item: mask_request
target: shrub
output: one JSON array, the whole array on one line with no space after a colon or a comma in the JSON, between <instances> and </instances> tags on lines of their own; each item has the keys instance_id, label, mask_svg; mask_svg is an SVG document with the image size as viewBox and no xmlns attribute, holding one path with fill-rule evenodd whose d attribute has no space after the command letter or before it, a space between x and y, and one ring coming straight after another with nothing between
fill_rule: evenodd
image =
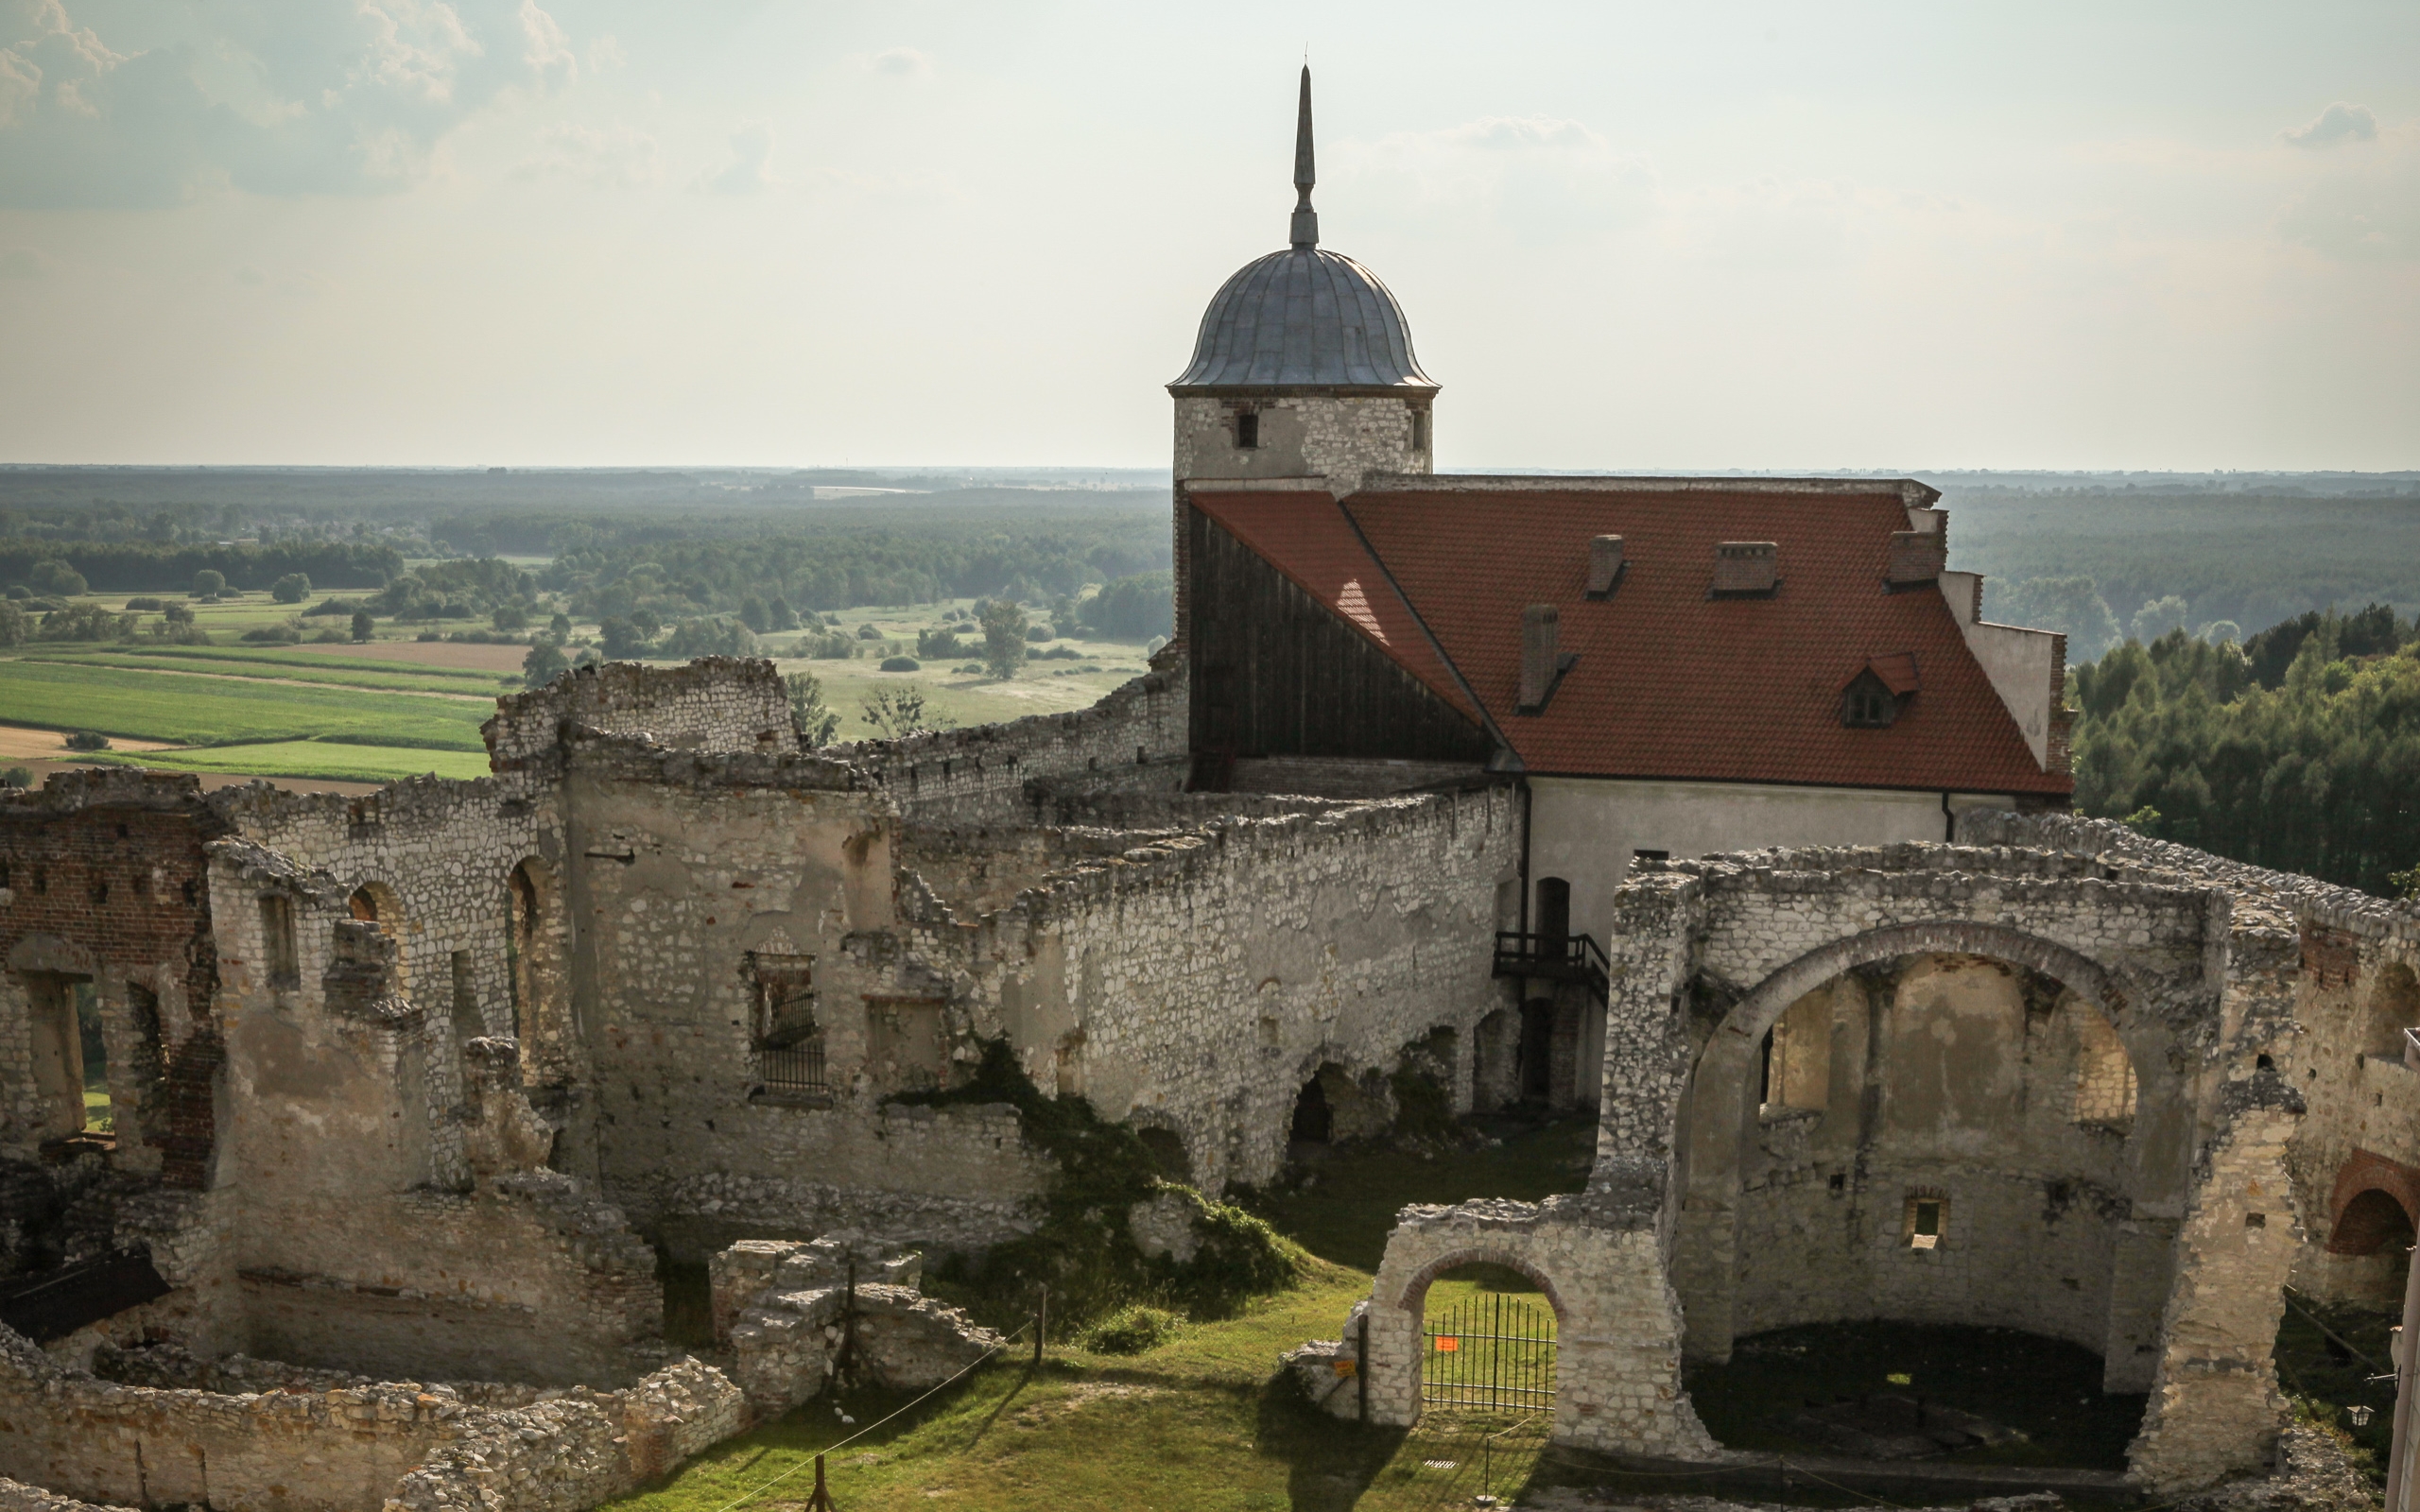
<instances>
[{"instance_id":1,"label":"shrub","mask_svg":"<svg viewBox=\"0 0 2420 1512\"><path fill-rule=\"evenodd\" d=\"M19 601L29 599L33 596L32 591L23 583L9 583L5 590L5 595L9 600Z\"/></svg>"},{"instance_id":2,"label":"shrub","mask_svg":"<svg viewBox=\"0 0 2420 1512\"><path fill-rule=\"evenodd\" d=\"M1053 627L1048 622L1039 622L1028 626L1025 631L1025 640L1033 643L1046 643L1057 638Z\"/></svg>"},{"instance_id":3,"label":"shrub","mask_svg":"<svg viewBox=\"0 0 2420 1512\"><path fill-rule=\"evenodd\" d=\"M214 569L203 569L196 574L193 580L192 593L193 596L205 599L212 599L226 592L227 584L224 575Z\"/></svg>"},{"instance_id":4,"label":"shrub","mask_svg":"<svg viewBox=\"0 0 2420 1512\"><path fill-rule=\"evenodd\" d=\"M355 610L352 615L350 632L352 641L355 643L367 643L372 639L374 629L374 619L366 610Z\"/></svg>"},{"instance_id":5,"label":"shrub","mask_svg":"<svg viewBox=\"0 0 2420 1512\"><path fill-rule=\"evenodd\" d=\"M414 638L419 642L441 642L444 639L442 631L431 628L423 630Z\"/></svg>"},{"instance_id":6,"label":"shrub","mask_svg":"<svg viewBox=\"0 0 2420 1512\"><path fill-rule=\"evenodd\" d=\"M78 730L67 735L64 742L66 748L78 751L98 751L110 749L111 744L107 736L95 731Z\"/></svg>"},{"instance_id":7,"label":"shrub","mask_svg":"<svg viewBox=\"0 0 2420 1512\"><path fill-rule=\"evenodd\" d=\"M128 599L124 607L126 610L160 612L164 610L167 607L164 601L157 597L138 596Z\"/></svg>"},{"instance_id":8,"label":"shrub","mask_svg":"<svg viewBox=\"0 0 2420 1512\"><path fill-rule=\"evenodd\" d=\"M800 628L800 619L795 610L785 597L777 594L768 603L768 611L770 621L770 628L775 631L788 631Z\"/></svg>"},{"instance_id":9,"label":"shrub","mask_svg":"<svg viewBox=\"0 0 2420 1512\"><path fill-rule=\"evenodd\" d=\"M524 630L528 627L529 617L526 609L518 604L506 604L495 607L490 621L496 631L514 632Z\"/></svg>"},{"instance_id":10,"label":"shrub","mask_svg":"<svg viewBox=\"0 0 2420 1512\"><path fill-rule=\"evenodd\" d=\"M852 637L841 631L827 631L821 634L812 634L803 637L799 644L801 653L812 659L830 660L845 660L855 658L858 653L858 643Z\"/></svg>"},{"instance_id":11,"label":"shrub","mask_svg":"<svg viewBox=\"0 0 2420 1512\"><path fill-rule=\"evenodd\" d=\"M104 641L130 637L133 631L139 616L111 611L96 604L83 604L60 608L45 614L37 634L38 639L45 641Z\"/></svg>"},{"instance_id":12,"label":"shrub","mask_svg":"<svg viewBox=\"0 0 2420 1512\"><path fill-rule=\"evenodd\" d=\"M1132 1355L1146 1352L1174 1339L1181 1327L1181 1319L1164 1310L1140 1304L1124 1308L1097 1324L1082 1336L1085 1347L1097 1352L1120 1355Z\"/></svg>"},{"instance_id":13,"label":"shrub","mask_svg":"<svg viewBox=\"0 0 2420 1512\"><path fill-rule=\"evenodd\" d=\"M765 634L773 627L771 615L765 602L753 593L742 597L738 610L739 621L752 633Z\"/></svg>"},{"instance_id":14,"label":"shrub","mask_svg":"<svg viewBox=\"0 0 2420 1512\"><path fill-rule=\"evenodd\" d=\"M272 599L281 604L302 604L311 593L311 585L307 575L297 572L284 575L273 581L270 592Z\"/></svg>"},{"instance_id":15,"label":"shrub","mask_svg":"<svg viewBox=\"0 0 2420 1512\"><path fill-rule=\"evenodd\" d=\"M244 631L240 638L244 643L267 644L287 644L299 643L302 638L299 629L291 625L275 625Z\"/></svg>"},{"instance_id":16,"label":"shrub","mask_svg":"<svg viewBox=\"0 0 2420 1512\"><path fill-rule=\"evenodd\" d=\"M532 646L524 659L524 681L526 686L532 689L543 687L569 671L571 665L561 649L551 644L542 644Z\"/></svg>"},{"instance_id":17,"label":"shrub","mask_svg":"<svg viewBox=\"0 0 2420 1512\"><path fill-rule=\"evenodd\" d=\"M921 662L914 658L902 655L887 658L880 664L880 670L888 672L913 672L921 669Z\"/></svg>"},{"instance_id":18,"label":"shrub","mask_svg":"<svg viewBox=\"0 0 2420 1512\"><path fill-rule=\"evenodd\" d=\"M872 622L859 625L855 632L857 639L864 640L882 640L882 633Z\"/></svg>"},{"instance_id":19,"label":"shrub","mask_svg":"<svg viewBox=\"0 0 2420 1512\"><path fill-rule=\"evenodd\" d=\"M23 765L14 765L0 773L0 786L18 789L29 788L32 784L32 774L29 768Z\"/></svg>"},{"instance_id":20,"label":"shrub","mask_svg":"<svg viewBox=\"0 0 2420 1512\"><path fill-rule=\"evenodd\" d=\"M755 637L737 622L717 616L684 620L675 625L666 639L663 653L672 658L684 661L708 656L742 657L754 655L759 648Z\"/></svg>"},{"instance_id":21,"label":"shrub","mask_svg":"<svg viewBox=\"0 0 2420 1512\"><path fill-rule=\"evenodd\" d=\"M932 628L918 631L917 656L921 658L942 659L965 655L968 649L949 628Z\"/></svg>"},{"instance_id":22,"label":"shrub","mask_svg":"<svg viewBox=\"0 0 2420 1512\"><path fill-rule=\"evenodd\" d=\"M0 599L0 646L11 646L23 644L31 633L30 617L14 602Z\"/></svg>"}]
</instances>

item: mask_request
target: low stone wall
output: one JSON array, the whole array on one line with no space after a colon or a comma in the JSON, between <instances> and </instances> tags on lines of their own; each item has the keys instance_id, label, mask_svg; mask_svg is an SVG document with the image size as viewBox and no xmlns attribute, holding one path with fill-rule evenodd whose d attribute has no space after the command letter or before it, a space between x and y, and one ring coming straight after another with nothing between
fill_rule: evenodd
<instances>
[{"instance_id":1,"label":"low stone wall","mask_svg":"<svg viewBox=\"0 0 2420 1512\"><path fill-rule=\"evenodd\" d=\"M0 1473L51 1493L0 1489L0 1508L28 1512L72 1512L72 1499L138 1506L188 1503L228 1512L578 1512L637 1488L752 1421L741 1391L719 1372L687 1358L664 1366L622 1392L502 1390L494 1406L475 1401L488 1388L388 1383L333 1384L260 1361L242 1367L241 1378L283 1383L233 1393L121 1384L61 1368L17 1334L0 1328Z\"/></svg>"},{"instance_id":2,"label":"low stone wall","mask_svg":"<svg viewBox=\"0 0 2420 1512\"><path fill-rule=\"evenodd\" d=\"M101 1507L9 1479L0 1478L0 1512L132 1512L128 1507Z\"/></svg>"},{"instance_id":3,"label":"low stone wall","mask_svg":"<svg viewBox=\"0 0 2420 1512\"><path fill-rule=\"evenodd\" d=\"M785 684L769 660L716 657L670 667L614 662L580 667L540 689L498 699L498 713L482 729L493 766L503 773L554 751L562 734L574 726L607 734L643 735L663 746L683 749L790 754L800 750Z\"/></svg>"}]
</instances>

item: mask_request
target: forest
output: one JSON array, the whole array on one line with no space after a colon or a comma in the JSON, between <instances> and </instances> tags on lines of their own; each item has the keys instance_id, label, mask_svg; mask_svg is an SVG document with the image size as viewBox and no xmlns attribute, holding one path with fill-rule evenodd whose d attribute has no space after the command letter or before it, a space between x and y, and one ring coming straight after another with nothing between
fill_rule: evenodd
<instances>
[{"instance_id":1,"label":"forest","mask_svg":"<svg viewBox=\"0 0 2420 1512\"><path fill-rule=\"evenodd\" d=\"M2147 643L2132 639L2073 672L2075 802L2080 811L2253 864L2305 873L2384 896L2420 896L2420 625L2376 604L2357 613L2308 612L2238 642L2205 640L2175 628Z\"/></svg>"}]
</instances>

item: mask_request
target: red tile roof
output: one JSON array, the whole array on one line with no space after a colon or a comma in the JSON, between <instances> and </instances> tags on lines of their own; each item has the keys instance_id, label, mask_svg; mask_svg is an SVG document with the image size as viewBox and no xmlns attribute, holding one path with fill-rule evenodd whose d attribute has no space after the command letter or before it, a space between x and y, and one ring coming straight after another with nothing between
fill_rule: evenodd
<instances>
[{"instance_id":1,"label":"red tile roof","mask_svg":"<svg viewBox=\"0 0 2420 1512\"><path fill-rule=\"evenodd\" d=\"M1466 715L1465 683L1530 773L2002 793L2066 794L2070 779L2042 770L1935 587L1884 591L1891 534L1910 527L1899 484L1806 486L1589 482L1457 486L1443 478L1399 491L1358 492L1340 506L1324 493L1192 491L1192 503L1348 621ZM1536 602L1560 608L1560 649L1578 658L1541 715L1516 715L1522 609ZM1719 542L1776 541L1780 582L1771 597L1712 597ZM1840 690L1869 665L1893 687L1922 681L1888 729L1846 729L1839 716ZM1620 534L1626 571L1609 598L1585 596L1590 539Z\"/></svg>"}]
</instances>

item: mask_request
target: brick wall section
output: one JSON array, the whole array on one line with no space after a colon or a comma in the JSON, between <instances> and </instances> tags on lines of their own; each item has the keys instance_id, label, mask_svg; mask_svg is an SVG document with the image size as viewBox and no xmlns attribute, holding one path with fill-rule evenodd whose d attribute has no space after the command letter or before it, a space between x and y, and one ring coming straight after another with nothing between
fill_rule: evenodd
<instances>
[{"instance_id":1,"label":"brick wall section","mask_svg":"<svg viewBox=\"0 0 2420 1512\"><path fill-rule=\"evenodd\" d=\"M958 825L1034 823L1042 798L1028 785L1066 779L1091 791L1179 792L1190 771L1185 679L1180 662L1163 653L1152 671L1123 685L1088 709L889 741L872 741L831 747L826 754L875 771L908 818Z\"/></svg>"},{"instance_id":2,"label":"brick wall section","mask_svg":"<svg viewBox=\"0 0 2420 1512\"><path fill-rule=\"evenodd\" d=\"M196 1149L206 1151L213 1137L208 1102L161 1080L188 1040L213 1032L212 1001L216 979L204 845L226 827L201 801L199 779L107 769L56 774L42 790L0 799L0 957L8 969L0 980L0 1158L32 1160L56 1120L36 1091L26 972L60 972L91 979L102 1019L111 1095L120 1135L113 1167L140 1174L157 1173L172 1142L178 1154L176 1180L194 1180ZM137 1014L130 988L147 989L157 998L157 1017Z\"/></svg>"}]
</instances>

